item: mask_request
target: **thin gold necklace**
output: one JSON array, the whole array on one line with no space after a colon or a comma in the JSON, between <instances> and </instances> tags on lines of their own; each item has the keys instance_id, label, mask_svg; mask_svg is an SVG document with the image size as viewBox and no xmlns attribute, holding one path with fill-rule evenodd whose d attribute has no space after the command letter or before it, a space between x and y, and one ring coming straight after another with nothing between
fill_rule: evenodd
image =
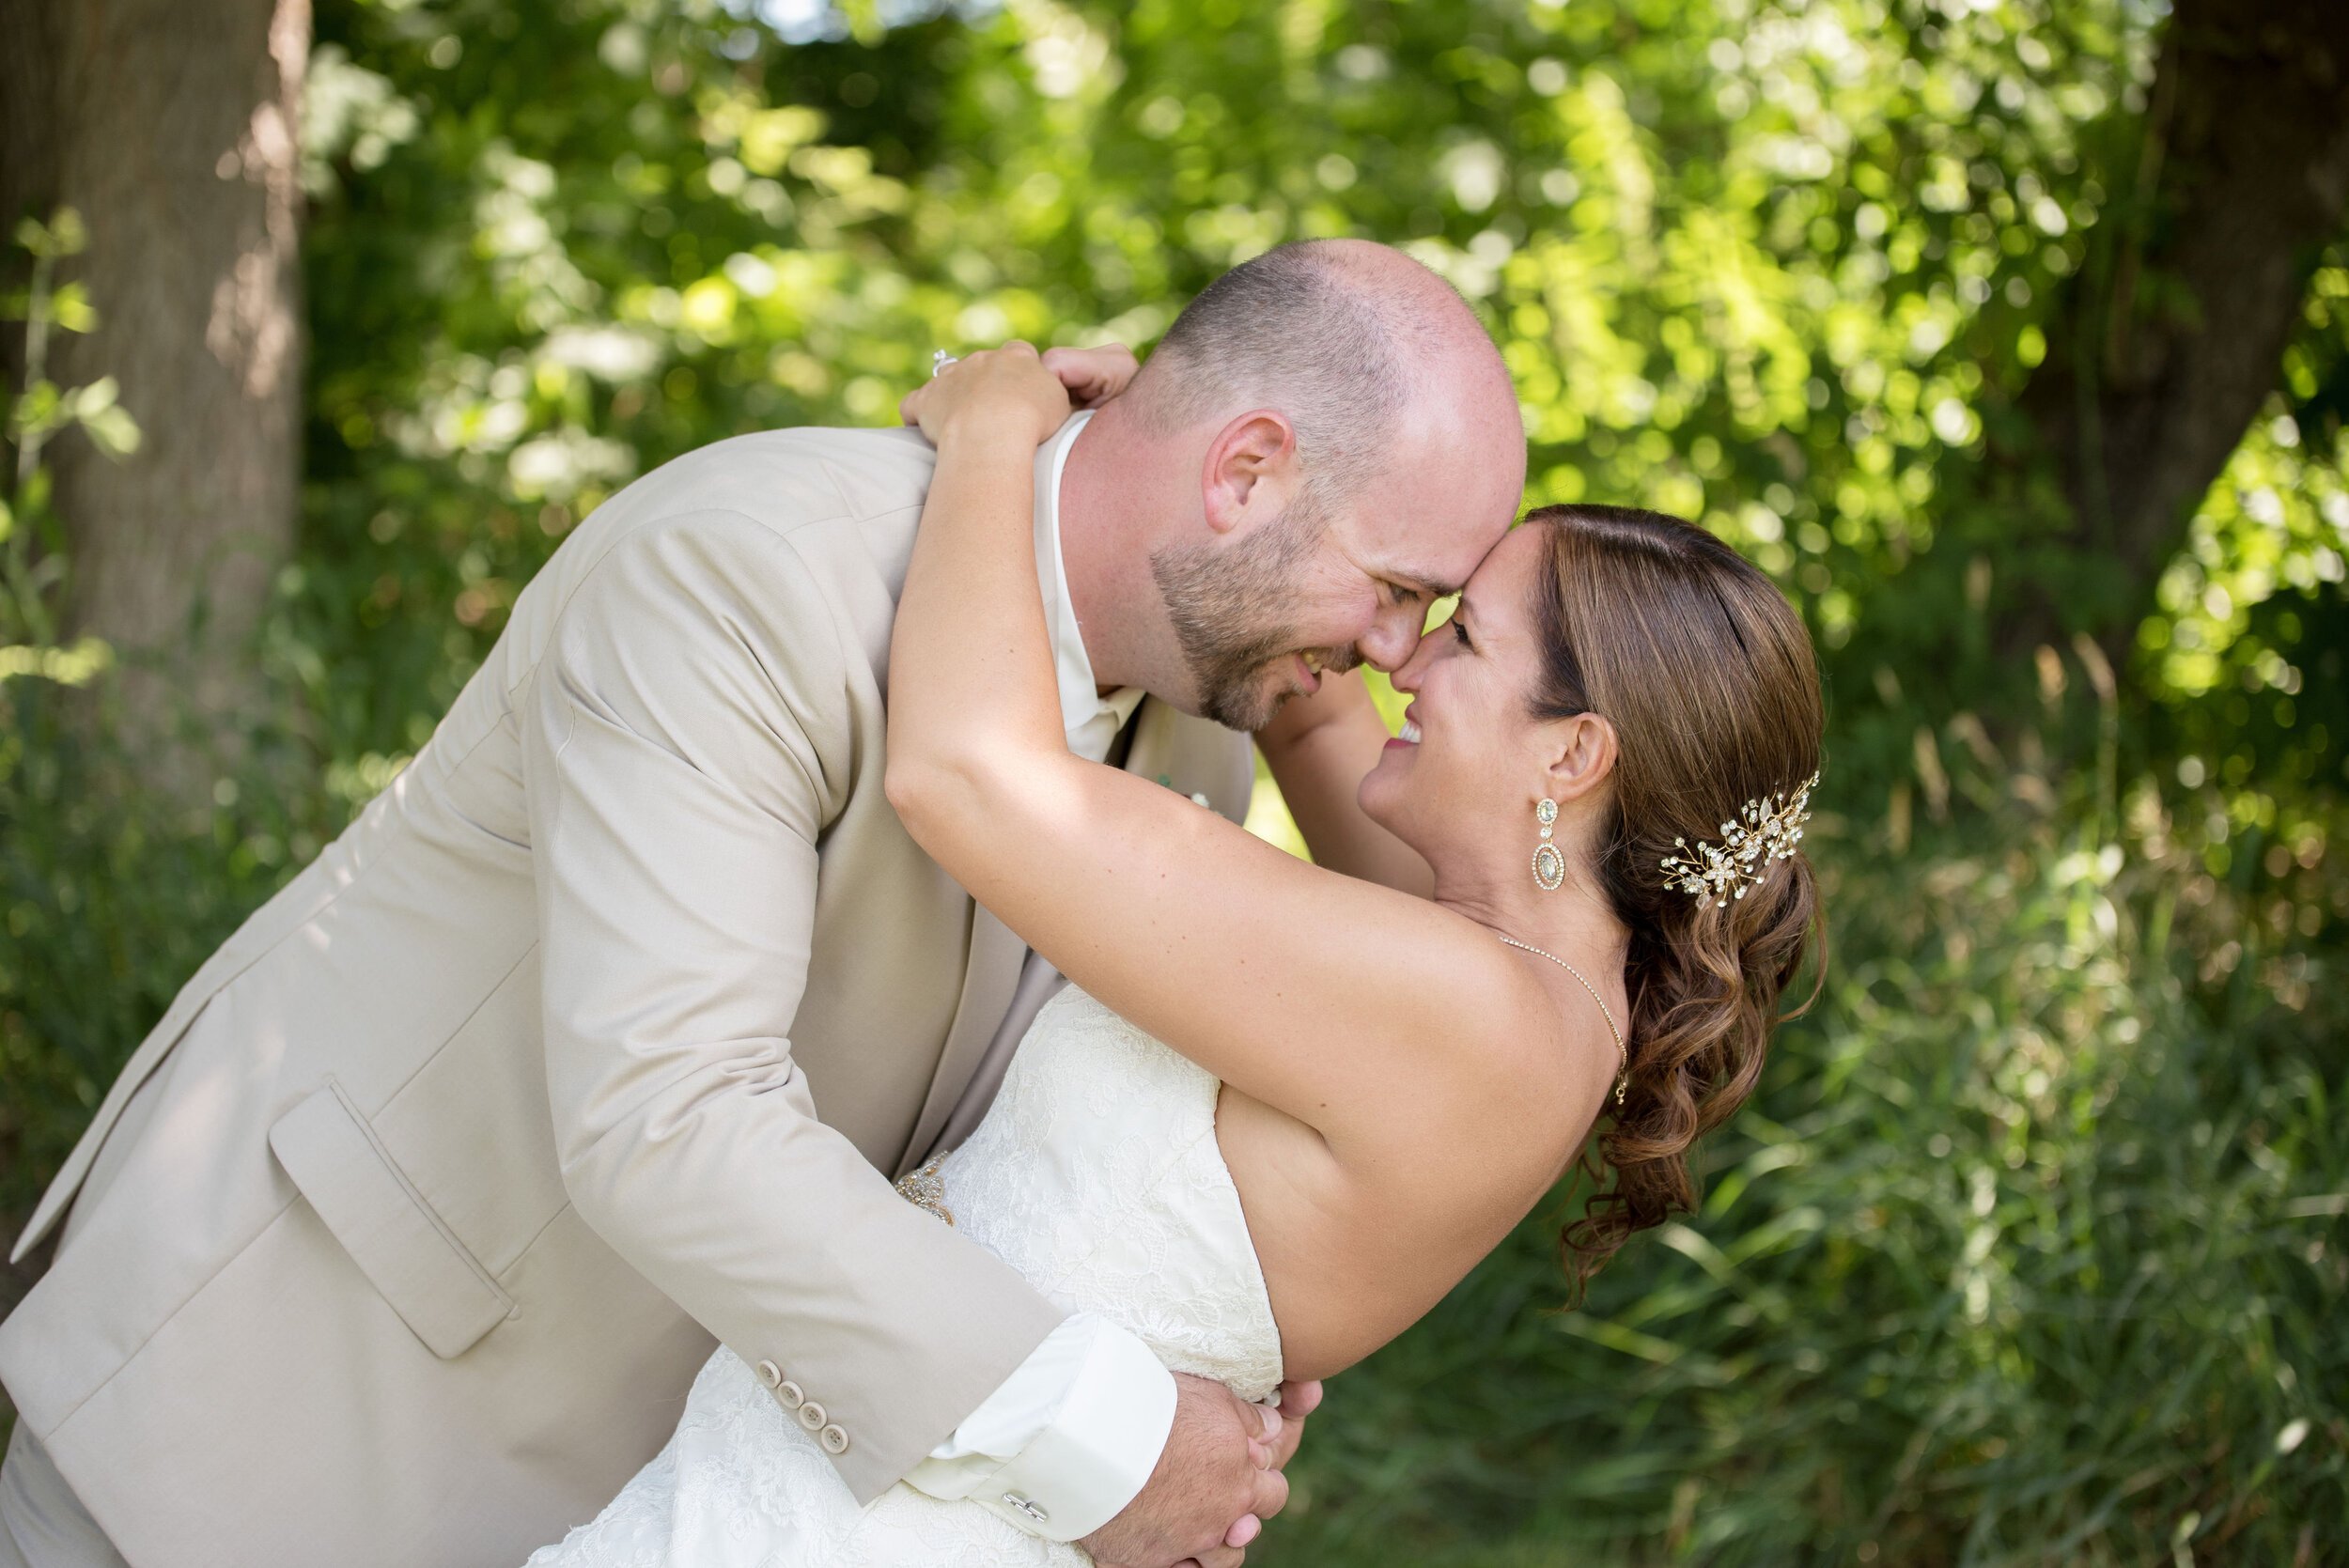
<instances>
[{"instance_id":1,"label":"thin gold necklace","mask_svg":"<svg viewBox=\"0 0 2349 1568\"><path fill-rule=\"evenodd\" d=\"M1625 1104L1627 1087L1628 1064L1626 1045L1605 1001L1592 982L1571 964L1554 955L1498 932L1499 939L1507 945L1544 958L1563 969L1584 987L1599 1009L1619 1049L1619 1072L1612 1097L1619 1108Z\"/></svg>"}]
</instances>

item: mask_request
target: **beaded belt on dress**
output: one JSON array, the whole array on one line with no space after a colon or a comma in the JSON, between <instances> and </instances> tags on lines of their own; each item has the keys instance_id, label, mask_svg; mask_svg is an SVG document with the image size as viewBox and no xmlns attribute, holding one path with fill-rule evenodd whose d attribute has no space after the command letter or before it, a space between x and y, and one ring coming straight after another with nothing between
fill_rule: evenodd
<instances>
[{"instance_id":1,"label":"beaded belt on dress","mask_svg":"<svg viewBox=\"0 0 2349 1568\"><path fill-rule=\"evenodd\" d=\"M952 1226L955 1222L953 1215L944 1203L944 1185L940 1170L944 1156L940 1156L894 1182L895 1190L908 1201Z\"/></svg>"}]
</instances>

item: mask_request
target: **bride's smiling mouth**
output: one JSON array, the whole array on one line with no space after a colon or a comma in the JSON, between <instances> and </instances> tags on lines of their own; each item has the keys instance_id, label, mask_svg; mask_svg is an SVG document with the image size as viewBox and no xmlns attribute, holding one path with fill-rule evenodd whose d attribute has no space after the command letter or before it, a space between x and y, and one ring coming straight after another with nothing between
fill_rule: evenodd
<instances>
[{"instance_id":1,"label":"bride's smiling mouth","mask_svg":"<svg viewBox=\"0 0 2349 1568\"><path fill-rule=\"evenodd\" d=\"M1412 717L1413 707L1407 707L1399 733L1386 742L1386 748L1416 747L1421 741L1421 732L1417 722Z\"/></svg>"}]
</instances>

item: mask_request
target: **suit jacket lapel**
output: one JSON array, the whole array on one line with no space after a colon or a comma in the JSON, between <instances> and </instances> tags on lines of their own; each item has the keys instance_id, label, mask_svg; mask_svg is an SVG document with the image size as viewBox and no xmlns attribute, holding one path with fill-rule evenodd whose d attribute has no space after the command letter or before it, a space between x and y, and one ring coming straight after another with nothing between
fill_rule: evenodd
<instances>
[{"instance_id":1,"label":"suit jacket lapel","mask_svg":"<svg viewBox=\"0 0 2349 1568\"><path fill-rule=\"evenodd\" d=\"M949 1128L966 1136L997 1087L1034 1008L1058 986L1048 964L988 911L972 902L972 925L963 988L930 1088L896 1174L913 1169ZM1236 822L1246 817L1254 755L1246 740L1153 699L1143 700L1108 754L1110 764L1189 796L1205 795L1214 808ZM1048 985L1020 986L1026 969L1041 966ZM1030 1004L1028 1017L1006 1018L1017 995Z\"/></svg>"},{"instance_id":2,"label":"suit jacket lapel","mask_svg":"<svg viewBox=\"0 0 2349 1568\"><path fill-rule=\"evenodd\" d=\"M1191 799L1205 796L1206 804L1234 822L1246 821L1254 780L1254 753L1248 739L1153 698L1145 698L1133 716L1130 746L1122 764L1125 770L1161 784Z\"/></svg>"},{"instance_id":3,"label":"suit jacket lapel","mask_svg":"<svg viewBox=\"0 0 2349 1568\"><path fill-rule=\"evenodd\" d=\"M918 1164L921 1155L932 1146L995 1034L1011 1001L1028 951L1024 943L989 911L972 900L972 925L963 986L931 1085L895 1174L901 1175Z\"/></svg>"}]
</instances>

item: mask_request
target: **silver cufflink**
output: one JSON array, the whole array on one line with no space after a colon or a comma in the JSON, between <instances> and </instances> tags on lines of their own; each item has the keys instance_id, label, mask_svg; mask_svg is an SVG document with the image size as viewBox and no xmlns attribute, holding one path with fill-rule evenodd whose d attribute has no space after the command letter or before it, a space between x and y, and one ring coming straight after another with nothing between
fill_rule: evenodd
<instances>
[{"instance_id":1,"label":"silver cufflink","mask_svg":"<svg viewBox=\"0 0 2349 1568\"><path fill-rule=\"evenodd\" d=\"M1049 1515L1045 1510L1031 1500L1008 1490L1001 1497L1003 1503L1027 1516L1033 1521L1040 1525L1049 1522Z\"/></svg>"}]
</instances>

